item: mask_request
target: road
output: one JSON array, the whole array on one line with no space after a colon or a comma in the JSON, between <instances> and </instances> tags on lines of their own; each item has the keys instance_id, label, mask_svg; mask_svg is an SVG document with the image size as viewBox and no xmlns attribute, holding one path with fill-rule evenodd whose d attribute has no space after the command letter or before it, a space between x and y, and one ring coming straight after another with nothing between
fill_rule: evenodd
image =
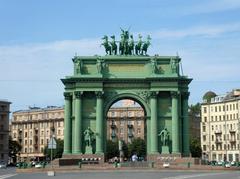
<instances>
[{"instance_id":1,"label":"road","mask_svg":"<svg viewBox=\"0 0 240 179\"><path fill-rule=\"evenodd\" d=\"M66 179L204 179L202 178L209 179L240 179L240 171L223 171L215 172L211 171L207 172L191 171L148 171L144 170L132 171L123 171L117 170L119 171L84 171L69 173L56 173L56 176L49 178ZM0 179L10 178L11 179L46 179L50 177L45 173L19 173L17 174L14 169L7 169L5 170L0 170Z\"/></svg>"}]
</instances>

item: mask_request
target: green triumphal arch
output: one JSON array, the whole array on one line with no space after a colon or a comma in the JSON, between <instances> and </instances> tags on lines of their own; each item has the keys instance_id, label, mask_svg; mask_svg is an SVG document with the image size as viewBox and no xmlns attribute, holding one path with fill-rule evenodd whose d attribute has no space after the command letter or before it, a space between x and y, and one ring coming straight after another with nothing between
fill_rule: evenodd
<instances>
[{"instance_id":1,"label":"green triumphal arch","mask_svg":"<svg viewBox=\"0 0 240 179\"><path fill-rule=\"evenodd\" d=\"M150 44L150 37L148 36L146 41L142 41L141 36L137 42L133 41L133 37L122 30L121 39L118 46L114 36L111 36L112 41L108 43L108 37L104 36L102 45L106 48L106 56L76 56L72 59L74 64L74 74L61 80L65 86L65 90L64 95L65 99L64 138L64 158L70 158L86 156L100 156L103 160L106 147L107 131L107 112L113 103L121 99L132 99L138 102L144 109L146 117L146 129L147 152L148 158L152 156L166 155L189 156L189 131L188 108L188 96L189 98L188 86L191 81L188 77L180 74L180 65L181 58L177 56L161 56L157 55L151 56L147 55L147 49Z\"/></svg>"}]
</instances>

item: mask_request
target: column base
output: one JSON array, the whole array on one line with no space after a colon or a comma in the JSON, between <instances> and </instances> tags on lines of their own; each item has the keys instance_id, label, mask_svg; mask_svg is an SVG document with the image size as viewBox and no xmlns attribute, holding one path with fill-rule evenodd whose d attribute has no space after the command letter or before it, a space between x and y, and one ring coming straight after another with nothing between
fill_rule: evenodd
<instances>
[{"instance_id":1,"label":"column base","mask_svg":"<svg viewBox=\"0 0 240 179\"><path fill-rule=\"evenodd\" d=\"M67 154L72 154L72 152L70 151L65 151L64 150L63 155L65 154L69 155Z\"/></svg>"},{"instance_id":2,"label":"column base","mask_svg":"<svg viewBox=\"0 0 240 179\"><path fill-rule=\"evenodd\" d=\"M76 151L71 154L84 154L80 151Z\"/></svg>"},{"instance_id":3,"label":"column base","mask_svg":"<svg viewBox=\"0 0 240 179\"><path fill-rule=\"evenodd\" d=\"M99 155L103 155L105 153L102 151L96 151L95 154Z\"/></svg>"}]
</instances>

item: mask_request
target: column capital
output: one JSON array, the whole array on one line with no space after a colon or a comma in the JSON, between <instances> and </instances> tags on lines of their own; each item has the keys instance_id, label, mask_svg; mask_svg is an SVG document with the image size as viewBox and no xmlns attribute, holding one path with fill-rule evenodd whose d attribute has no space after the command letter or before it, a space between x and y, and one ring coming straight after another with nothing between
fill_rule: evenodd
<instances>
[{"instance_id":1,"label":"column capital","mask_svg":"<svg viewBox=\"0 0 240 179\"><path fill-rule=\"evenodd\" d=\"M76 98L81 98L81 97L83 93L83 91L75 91L74 93Z\"/></svg>"},{"instance_id":2,"label":"column capital","mask_svg":"<svg viewBox=\"0 0 240 179\"><path fill-rule=\"evenodd\" d=\"M71 98L71 93L69 92L64 92L64 96L65 100L70 100Z\"/></svg>"},{"instance_id":3,"label":"column capital","mask_svg":"<svg viewBox=\"0 0 240 179\"><path fill-rule=\"evenodd\" d=\"M181 93L183 98L188 99L190 94L190 92L183 92Z\"/></svg>"},{"instance_id":4,"label":"column capital","mask_svg":"<svg viewBox=\"0 0 240 179\"><path fill-rule=\"evenodd\" d=\"M158 94L158 92L154 91L150 91L149 94L150 98L156 98Z\"/></svg>"},{"instance_id":5,"label":"column capital","mask_svg":"<svg viewBox=\"0 0 240 179\"><path fill-rule=\"evenodd\" d=\"M105 92L100 91L96 91L95 93L97 98L102 98L104 93Z\"/></svg>"},{"instance_id":6,"label":"column capital","mask_svg":"<svg viewBox=\"0 0 240 179\"><path fill-rule=\"evenodd\" d=\"M179 92L177 91L170 91L170 93L172 97L173 98L177 98L179 96Z\"/></svg>"}]
</instances>

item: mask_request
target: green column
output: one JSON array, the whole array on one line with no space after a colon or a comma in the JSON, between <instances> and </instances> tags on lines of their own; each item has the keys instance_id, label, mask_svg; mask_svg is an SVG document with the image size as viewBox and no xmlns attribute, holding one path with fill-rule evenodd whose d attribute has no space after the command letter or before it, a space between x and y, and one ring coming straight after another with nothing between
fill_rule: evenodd
<instances>
[{"instance_id":1,"label":"green column","mask_svg":"<svg viewBox=\"0 0 240 179\"><path fill-rule=\"evenodd\" d=\"M148 118L146 119L147 129L147 154L151 154L151 123L150 118Z\"/></svg>"},{"instance_id":2,"label":"green column","mask_svg":"<svg viewBox=\"0 0 240 179\"><path fill-rule=\"evenodd\" d=\"M179 152L180 154L179 145L179 123L178 106L178 92L171 92L172 98L172 153L178 154Z\"/></svg>"},{"instance_id":3,"label":"green column","mask_svg":"<svg viewBox=\"0 0 240 179\"><path fill-rule=\"evenodd\" d=\"M96 153L98 154L102 154L103 152L103 138L104 134L103 127L104 129L103 120L103 101L102 96L103 98L103 93L101 92L96 92L97 101L96 108L97 108L96 111Z\"/></svg>"},{"instance_id":4,"label":"green column","mask_svg":"<svg viewBox=\"0 0 240 179\"><path fill-rule=\"evenodd\" d=\"M182 93L182 103L183 111L182 109L183 113L183 152L184 156L189 156L190 152L189 145L189 124L188 107L188 98L190 93L189 92L186 92Z\"/></svg>"},{"instance_id":5,"label":"green column","mask_svg":"<svg viewBox=\"0 0 240 179\"><path fill-rule=\"evenodd\" d=\"M71 122L71 116L72 114L71 115L72 108L71 110L72 106L71 104L72 100L72 97L70 93L65 92L64 95L65 99L64 116L64 154L71 154L71 125L72 127Z\"/></svg>"},{"instance_id":6,"label":"green column","mask_svg":"<svg viewBox=\"0 0 240 179\"><path fill-rule=\"evenodd\" d=\"M151 125L151 153L153 154L157 154L158 152L158 136L157 131L158 133L157 128L157 93L155 92L151 92L150 98L151 112L151 123L150 121Z\"/></svg>"},{"instance_id":7,"label":"green column","mask_svg":"<svg viewBox=\"0 0 240 179\"><path fill-rule=\"evenodd\" d=\"M75 94L75 127L74 125L75 129L75 147L73 153L78 154L82 153L82 132L83 134L82 129L82 102L81 98L82 92L80 91L76 91Z\"/></svg>"}]
</instances>

